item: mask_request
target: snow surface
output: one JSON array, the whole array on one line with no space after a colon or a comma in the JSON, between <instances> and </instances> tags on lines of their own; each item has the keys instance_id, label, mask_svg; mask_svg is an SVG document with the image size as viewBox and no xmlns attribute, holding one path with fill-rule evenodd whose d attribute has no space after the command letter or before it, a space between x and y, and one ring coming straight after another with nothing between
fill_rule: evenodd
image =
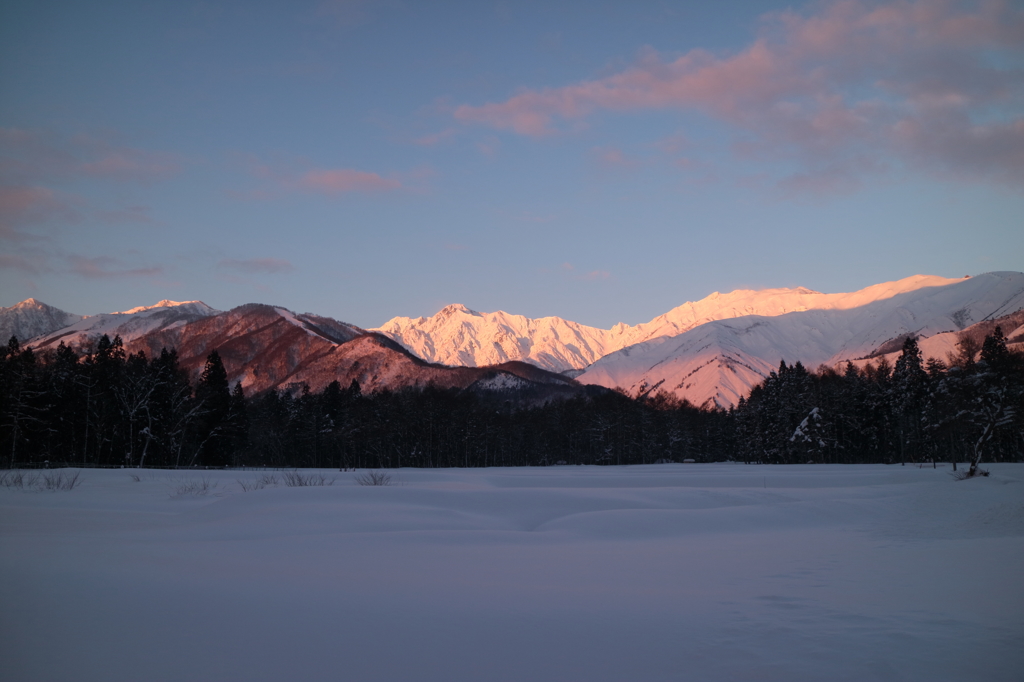
<instances>
[{"instance_id":1,"label":"snow surface","mask_svg":"<svg viewBox=\"0 0 1024 682\"><path fill-rule=\"evenodd\" d=\"M336 480L332 487L271 487L244 493L237 481L254 481L261 471L84 470L82 486L70 492L27 492L0 487L0 636L5 680L282 680L437 681L882 680L1019 680L1024 666L1024 585L1024 464L989 465L992 477L958 482L941 469L891 466L770 466L670 464L632 467L559 467L526 469L398 470L392 487L358 487L351 472L323 472ZM177 495L181 483L203 479L214 485L206 496Z\"/></svg>"}]
</instances>

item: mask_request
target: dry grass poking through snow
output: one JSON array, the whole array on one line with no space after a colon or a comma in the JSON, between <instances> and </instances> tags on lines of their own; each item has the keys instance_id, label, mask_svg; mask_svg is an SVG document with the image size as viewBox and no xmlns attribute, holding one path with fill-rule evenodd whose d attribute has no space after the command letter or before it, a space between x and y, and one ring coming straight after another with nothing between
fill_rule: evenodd
<instances>
[{"instance_id":1,"label":"dry grass poking through snow","mask_svg":"<svg viewBox=\"0 0 1024 682\"><path fill-rule=\"evenodd\" d=\"M295 470L282 473L280 482L276 473L264 474L257 478L249 480L235 479L244 492L248 492L263 489L270 486L275 486L281 483L288 487L299 487L332 486L336 479L319 472L304 474Z\"/></svg>"},{"instance_id":2,"label":"dry grass poking through snow","mask_svg":"<svg viewBox=\"0 0 1024 682\"><path fill-rule=\"evenodd\" d=\"M247 481L236 479L243 492L248 492L263 489L269 486L273 486L278 484L278 480L276 474L269 473L262 475L258 478Z\"/></svg>"},{"instance_id":3,"label":"dry grass poking through snow","mask_svg":"<svg viewBox=\"0 0 1024 682\"><path fill-rule=\"evenodd\" d=\"M283 480L285 485L289 487L324 486L328 486L333 485L335 478L328 478L324 473L316 473L302 474L297 471L283 472Z\"/></svg>"},{"instance_id":4,"label":"dry grass poking through snow","mask_svg":"<svg viewBox=\"0 0 1024 682\"><path fill-rule=\"evenodd\" d=\"M206 495L219 485L215 482L205 477L197 479L171 479L172 489L171 497L194 496L201 496Z\"/></svg>"},{"instance_id":5,"label":"dry grass poking through snow","mask_svg":"<svg viewBox=\"0 0 1024 682\"><path fill-rule=\"evenodd\" d=\"M355 476L355 481L362 486L388 486L392 485L393 481L391 474L381 471L369 471L364 474Z\"/></svg>"},{"instance_id":6,"label":"dry grass poking through snow","mask_svg":"<svg viewBox=\"0 0 1024 682\"><path fill-rule=\"evenodd\" d=\"M17 489L40 491L70 491L82 483L80 471L47 470L30 476L19 470L0 472L0 486Z\"/></svg>"}]
</instances>

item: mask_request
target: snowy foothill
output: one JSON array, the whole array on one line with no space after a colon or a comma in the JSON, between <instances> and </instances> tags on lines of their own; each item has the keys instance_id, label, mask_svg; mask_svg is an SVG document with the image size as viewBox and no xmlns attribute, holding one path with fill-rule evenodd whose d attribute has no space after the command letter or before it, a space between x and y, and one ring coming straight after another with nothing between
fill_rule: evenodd
<instances>
[{"instance_id":1,"label":"snowy foothill","mask_svg":"<svg viewBox=\"0 0 1024 682\"><path fill-rule=\"evenodd\" d=\"M411 681L674 680L1019 680L1024 666L1024 464L989 464L990 477L954 481L949 466L665 464L652 466L433 470L399 469L373 479L363 471L243 471L83 470L77 488L54 492L0 485L0 637L4 680L306 680Z\"/></svg>"}]
</instances>

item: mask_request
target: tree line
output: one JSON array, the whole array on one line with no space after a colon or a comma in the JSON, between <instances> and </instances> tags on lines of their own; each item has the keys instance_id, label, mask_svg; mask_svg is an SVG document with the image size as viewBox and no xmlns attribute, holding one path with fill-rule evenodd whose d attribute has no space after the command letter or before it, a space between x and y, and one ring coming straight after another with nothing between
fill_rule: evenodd
<instances>
[{"instance_id":1,"label":"tree line","mask_svg":"<svg viewBox=\"0 0 1024 682\"><path fill-rule=\"evenodd\" d=\"M121 338L104 337L84 354L64 345L39 355L13 338L0 352L0 462L9 467L52 465L155 467L321 467L344 468L529 466L560 464L637 464L683 460L776 463L921 462L935 460L972 462L1021 460L1024 443L1024 359L1009 350L999 327L980 346L965 337L949 361L923 360L915 339L906 338L901 356L892 366L884 359L859 369L849 362L841 373L826 366L810 372L800 364L782 364L733 409L700 409L665 392L637 397L597 387L584 387L573 396L539 401L513 392L428 388L363 393L356 381L345 387L335 380L322 391L270 391L246 397L240 384L230 388L224 365L215 350L194 380L181 368L173 348L151 358L142 353L126 354Z\"/></svg>"},{"instance_id":2,"label":"tree line","mask_svg":"<svg viewBox=\"0 0 1024 682\"><path fill-rule=\"evenodd\" d=\"M980 461L1020 461L1024 454L1024 356L1010 351L999 326L979 345L970 335L962 334L955 350L945 361L933 358L925 361L914 336L905 338L899 358L892 365L884 357L859 369L849 362L842 373L826 366L810 373L799 362L790 366L783 362L734 409L734 432L742 458L773 463L814 462L969 462L972 476Z\"/></svg>"}]
</instances>

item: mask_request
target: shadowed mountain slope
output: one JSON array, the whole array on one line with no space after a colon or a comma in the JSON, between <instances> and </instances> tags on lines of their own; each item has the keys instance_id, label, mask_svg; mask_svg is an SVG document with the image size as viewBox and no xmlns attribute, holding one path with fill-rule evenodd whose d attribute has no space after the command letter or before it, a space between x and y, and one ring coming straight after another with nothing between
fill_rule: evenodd
<instances>
[{"instance_id":1,"label":"shadowed mountain slope","mask_svg":"<svg viewBox=\"0 0 1024 682\"><path fill-rule=\"evenodd\" d=\"M182 366L195 375L200 372L210 351L217 350L223 361L231 383L240 382L248 394L278 388L295 389L307 385L311 391L320 391L335 379L345 386L357 380L364 391L393 390L409 387L467 388L481 381L503 376L516 378L490 386L482 384L480 389L501 390L543 385L555 390L581 391L577 382L525 363L511 362L489 367L450 367L429 363L415 356L391 339L330 318L306 314L296 314L282 308L258 304L250 304L187 324L138 337L127 345L129 351L142 350L153 356L163 348L176 348Z\"/></svg>"}]
</instances>

